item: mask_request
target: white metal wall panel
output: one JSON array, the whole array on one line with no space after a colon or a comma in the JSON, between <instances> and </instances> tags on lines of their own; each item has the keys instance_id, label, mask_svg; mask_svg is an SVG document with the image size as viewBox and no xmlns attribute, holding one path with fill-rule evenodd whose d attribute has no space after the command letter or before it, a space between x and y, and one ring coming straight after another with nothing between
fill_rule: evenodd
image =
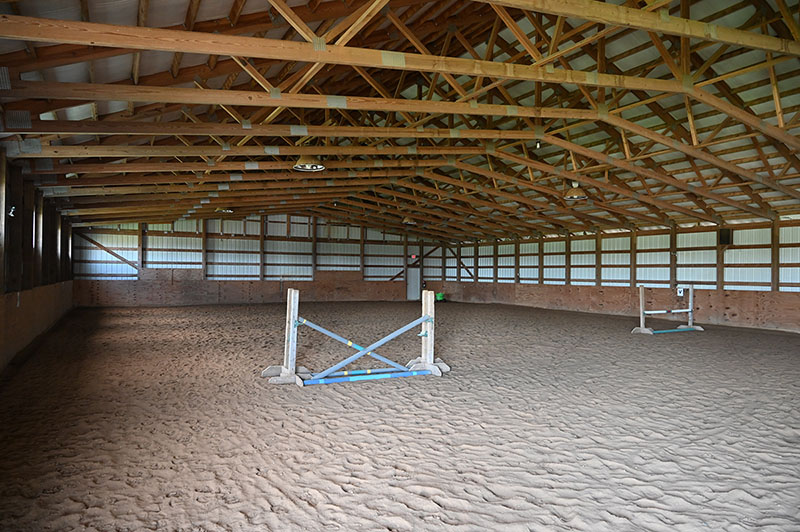
<instances>
[{"instance_id":1,"label":"white metal wall panel","mask_svg":"<svg viewBox=\"0 0 800 532\"><path fill-rule=\"evenodd\" d=\"M576 239L570 241L570 248L572 252L594 251L596 243L594 239Z\"/></svg>"},{"instance_id":2,"label":"white metal wall panel","mask_svg":"<svg viewBox=\"0 0 800 532\"><path fill-rule=\"evenodd\" d=\"M544 253L565 253L566 245L565 241L545 241L543 248Z\"/></svg>"},{"instance_id":3,"label":"white metal wall panel","mask_svg":"<svg viewBox=\"0 0 800 532\"><path fill-rule=\"evenodd\" d=\"M630 246L631 238L628 236L624 237L606 237L601 240L601 250L606 251L618 251L629 250Z\"/></svg>"},{"instance_id":4,"label":"white metal wall panel","mask_svg":"<svg viewBox=\"0 0 800 532\"><path fill-rule=\"evenodd\" d=\"M725 265L748 264L765 264L771 262L771 250L768 248L757 248L753 249L729 249L725 251Z\"/></svg>"},{"instance_id":5,"label":"white metal wall panel","mask_svg":"<svg viewBox=\"0 0 800 532\"><path fill-rule=\"evenodd\" d=\"M733 245L755 245L764 244L769 245L771 241L771 230L768 228L760 228L756 229L735 229L732 231L733 235Z\"/></svg>"},{"instance_id":6,"label":"white metal wall panel","mask_svg":"<svg viewBox=\"0 0 800 532\"><path fill-rule=\"evenodd\" d=\"M781 244L787 244L800 243L800 226L794 227L780 227L779 240Z\"/></svg>"},{"instance_id":7,"label":"white metal wall panel","mask_svg":"<svg viewBox=\"0 0 800 532\"><path fill-rule=\"evenodd\" d=\"M525 242L520 244L520 253L526 253L524 254L534 253L538 253L538 249L539 245L537 242Z\"/></svg>"},{"instance_id":8,"label":"white metal wall panel","mask_svg":"<svg viewBox=\"0 0 800 532\"><path fill-rule=\"evenodd\" d=\"M594 253L590 254L577 254L571 255L570 260L572 266L590 266L595 265L595 261L596 262Z\"/></svg>"},{"instance_id":9,"label":"white metal wall panel","mask_svg":"<svg viewBox=\"0 0 800 532\"><path fill-rule=\"evenodd\" d=\"M716 246L717 238L717 232L699 232L697 233L681 233L677 234L677 247L680 248Z\"/></svg>"},{"instance_id":10,"label":"white metal wall panel","mask_svg":"<svg viewBox=\"0 0 800 532\"><path fill-rule=\"evenodd\" d=\"M656 249L660 249L669 248L669 234L663 235L641 235L637 236L637 250Z\"/></svg>"}]
</instances>

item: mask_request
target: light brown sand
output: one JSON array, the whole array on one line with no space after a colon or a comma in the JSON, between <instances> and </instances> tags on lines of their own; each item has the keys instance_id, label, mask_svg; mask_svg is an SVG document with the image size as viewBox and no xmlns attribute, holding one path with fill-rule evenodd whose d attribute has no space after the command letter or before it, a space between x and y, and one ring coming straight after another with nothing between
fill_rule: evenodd
<instances>
[{"instance_id":1,"label":"light brown sand","mask_svg":"<svg viewBox=\"0 0 800 532\"><path fill-rule=\"evenodd\" d=\"M714 327L705 332L650 337L628 333L636 320L519 308L446 303L437 307L437 352L454 370L442 378L424 377L300 388L270 385L258 376L262 367L282 360L283 305L74 311L0 390L0 530L71 530L236 530L529 530L798 531L800 521L800 335ZM301 314L364 345L419 315L418 304L369 303L301 304ZM354 352L307 329L300 332L299 362L318 370ZM404 363L419 354L419 340L410 333L381 352Z\"/></svg>"}]
</instances>

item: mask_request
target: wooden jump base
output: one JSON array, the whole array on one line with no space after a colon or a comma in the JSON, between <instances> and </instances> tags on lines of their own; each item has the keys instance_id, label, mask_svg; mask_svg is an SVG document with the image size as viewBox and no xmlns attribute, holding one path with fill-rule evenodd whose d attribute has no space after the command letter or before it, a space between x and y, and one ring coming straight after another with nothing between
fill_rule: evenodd
<instances>
[{"instance_id":1,"label":"wooden jump base","mask_svg":"<svg viewBox=\"0 0 800 532\"><path fill-rule=\"evenodd\" d=\"M694 286L689 286L689 303L688 308L671 310L646 310L644 298L644 286L639 285L640 325L632 329L631 333L651 334L658 334L680 332L703 331L703 328L694 324L693 314L694 300ZM688 325L680 325L674 329L655 330L645 326L645 319L647 315L662 314L676 314L680 313L688 313Z\"/></svg>"},{"instance_id":2,"label":"wooden jump base","mask_svg":"<svg viewBox=\"0 0 800 532\"><path fill-rule=\"evenodd\" d=\"M261 372L262 377L270 377L269 382L275 384L296 384L300 386L415 376L432 374L438 376L451 369L440 359L434 359L434 291L422 291L422 316L408 324L396 330L365 348L304 318L298 316L299 306L299 290L289 288L287 298L286 334L283 366L269 366ZM354 349L357 353L317 374L302 366L296 368L297 330L302 324ZM422 341L421 356L410 361L404 366L378 354L374 350L421 324L421 331L418 335ZM361 370L343 370L343 367L366 355L389 365L389 367Z\"/></svg>"}]
</instances>

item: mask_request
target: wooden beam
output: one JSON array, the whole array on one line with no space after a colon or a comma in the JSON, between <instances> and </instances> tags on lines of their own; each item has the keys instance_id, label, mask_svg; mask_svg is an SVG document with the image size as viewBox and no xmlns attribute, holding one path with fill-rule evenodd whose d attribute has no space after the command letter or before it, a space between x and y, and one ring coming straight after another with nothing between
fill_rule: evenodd
<instances>
[{"instance_id":1,"label":"wooden beam","mask_svg":"<svg viewBox=\"0 0 800 532\"><path fill-rule=\"evenodd\" d=\"M0 100L39 98L74 100L78 102L95 101L130 101L146 103L153 102L204 105L244 106L266 108L277 107L323 109L337 109L429 113L446 113L472 115L515 116L554 119L562 118L591 120L597 118L596 111L585 109L550 108L475 103L352 96L280 93L273 96L263 92L228 90L212 90L172 87L157 87L140 85L43 82L37 81L12 80L10 90L0 90ZM9 102L10 109L21 109L28 105L23 102Z\"/></svg>"},{"instance_id":2,"label":"wooden beam","mask_svg":"<svg viewBox=\"0 0 800 532\"><path fill-rule=\"evenodd\" d=\"M73 146L42 146L41 151L34 153L23 153L13 158L75 158L98 157L102 158L115 157L170 157L193 156L254 156L275 155L294 156L306 154L319 156L362 155L471 155L487 153L484 147L432 147L410 146L379 147L361 146L275 146L270 147L258 146L230 146L228 150L221 146L212 145L194 146L159 146L137 145L125 146L83 145Z\"/></svg>"},{"instance_id":3,"label":"wooden beam","mask_svg":"<svg viewBox=\"0 0 800 532\"><path fill-rule=\"evenodd\" d=\"M54 43L66 43L148 50L210 54L329 64L356 65L366 67L472 76L479 75L498 78L575 84L668 92L683 92L681 82L674 81L538 67L520 64L510 64L488 61L332 45L319 46L311 43L163 29L134 27L18 16L14 15L0 15L0 37ZM774 51L785 52L782 47Z\"/></svg>"},{"instance_id":4,"label":"wooden beam","mask_svg":"<svg viewBox=\"0 0 800 532\"><path fill-rule=\"evenodd\" d=\"M238 136L244 133L251 137L331 137L358 138L368 137L377 138L420 138L443 139L457 138L491 140L533 140L542 136L536 132L527 130L482 129L476 128L455 129L410 127L377 127L296 125L252 124L245 129L239 123L187 122L152 122L73 120L33 120L30 127L6 127L4 132L21 134L96 135L167 136Z\"/></svg>"},{"instance_id":5,"label":"wooden beam","mask_svg":"<svg viewBox=\"0 0 800 532\"><path fill-rule=\"evenodd\" d=\"M634 8L591 0L477 0L481 2L560 16L571 17L622 27L632 28L707 41L725 43L736 46L800 56L800 43L745 31L715 24L711 24L679 17L670 16L668 9L663 9L656 13Z\"/></svg>"}]
</instances>

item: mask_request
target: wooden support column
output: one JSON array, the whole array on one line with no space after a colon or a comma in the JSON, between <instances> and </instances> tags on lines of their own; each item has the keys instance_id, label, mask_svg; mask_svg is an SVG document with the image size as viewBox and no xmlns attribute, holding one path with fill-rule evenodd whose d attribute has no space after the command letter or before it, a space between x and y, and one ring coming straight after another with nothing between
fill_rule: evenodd
<instances>
[{"instance_id":1,"label":"wooden support column","mask_svg":"<svg viewBox=\"0 0 800 532\"><path fill-rule=\"evenodd\" d=\"M678 285L677 276L677 228L675 224L671 224L669 236L669 255L670 259L669 274L669 284L673 289Z\"/></svg>"},{"instance_id":2,"label":"wooden support column","mask_svg":"<svg viewBox=\"0 0 800 532\"><path fill-rule=\"evenodd\" d=\"M565 240L565 285L571 285L571 234L567 233Z\"/></svg>"},{"instance_id":3,"label":"wooden support column","mask_svg":"<svg viewBox=\"0 0 800 532\"><path fill-rule=\"evenodd\" d=\"M477 241L474 243L474 247L473 272L474 277L473 282L478 284L479 274L479 245Z\"/></svg>"},{"instance_id":4,"label":"wooden support column","mask_svg":"<svg viewBox=\"0 0 800 532\"><path fill-rule=\"evenodd\" d=\"M638 235L636 230L632 230L630 238L630 254L629 258L630 266L630 282L632 287L635 287L637 283L637 241Z\"/></svg>"},{"instance_id":5,"label":"wooden support column","mask_svg":"<svg viewBox=\"0 0 800 532\"><path fill-rule=\"evenodd\" d=\"M258 275L259 281L263 281L265 277L265 273L266 265L265 267L266 255L266 238L267 228L266 230L267 221L265 216L261 215L259 218L259 273Z\"/></svg>"},{"instance_id":6,"label":"wooden support column","mask_svg":"<svg viewBox=\"0 0 800 532\"><path fill-rule=\"evenodd\" d=\"M5 292L6 264L6 253L7 243L6 243L8 212L9 212L7 182L7 168L6 163L5 150L0 147L0 293Z\"/></svg>"},{"instance_id":7,"label":"wooden support column","mask_svg":"<svg viewBox=\"0 0 800 532\"><path fill-rule=\"evenodd\" d=\"M780 279L780 228L778 220L773 220L771 227L771 291L779 291Z\"/></svg>"},{"instance_id":8,"label":"wooden support column","mask_svg":"<svg viewBox=\"0 0 800 532\"><path fill-rule=\"evenodd\" d=\"M145 268L146 237L147 225L146 223L140 223L138 227L138 261L140 270Z\"/></svg>"},{"instance_id":9,"label":"wooden support column","mask_svg":"<svg viewBox=\"0 0 800 532\"><path fill-rule=\"evenodd\" d=\"M514 283L520 283L520 241L516 239L514 246Z\"/></svg>"},{"instance_id":10,"label":"wooden support column","mask_svg":"<svg viewBox=\"0 0 800 532\"><path fill-rule=\"evenodd\" d=\"M54 212L53 222L54 224L54 231L53 235L55 252L54 257L52 270L53 272L53 277L51 278L51 282L58 282L62 280L62 261L61 259L63 250L61 237L62 231L62 218L58 212Z\"/></svg>"},{"instance_id":11,"label":"wooden support column","mask_svg":"<svg viewBox=\"0 0 800 532\"><path fill-rule=\"evenodd\" d=\"M6 217L7 226L6 245L6 292L21 291L23 284L23 265L24 249L23 244L24 226L32 222L32 215L26 217L23 202L24 191L23 180L20 169L11 165L7 170L8 209L14 208L14 217ZM32 240L32 236L28 241Z\"/></svg>"},{"instance_id":12,"label":"wooden support column","mask_svg":"<svg viewBox=\"0 0 800 532\"><path fill-rule=\"evenodd\" d=\"M43 277L44 245L44 223L45 219L44 212L44 199L41 192L37 192L35 202L35 217L36 221L35 230L35 236L34 267L33 284L30 286L39 286L42 282Z\"/></svg>"},{"instance_id":13,"label":"wooden support column","mask_svg":"<svg viewBox=\"0 0 800 532\"><path fill-rule=\"evenodd\" d=\"M462 279L462 262L461 245L460 241L457 245L456 255L457 263L457 269L456 280L459 284Z\"/></svg>"},{"instance_id":14,"label":"wooden support column","mask_svg":"<svg viewBox=\"0 0 800 532\"><path fill-rule=\"evenodd\" d=\"M359 255L359 265L362 275L362 281L365 277L365 236L366 228L362 226L360 229Z\"/></svg>"},{"instance_id":15,"label":"wooden support column","mask_svg":"<svg viewBox=\"0 0 800 532\"><path fill-rule=\"evenodd\" d=\"M602 282L602 240L600 231L598 230L595 236L595 278L596 286L601 286Z\"/></svg>"},{"instance_id":16,"label":"wooden support column","mask_svg":"<svg viewBox=\"0 0 800 532\"><path fill-rule=\"evenodd\" d=\"M406 286L406 291L408 286L408 236L406 233L403 238L403 276L404 282Z\"/></svg>"},{"instance_id":17,"label":"wooden support column","mask_svg":"<svg viewBox=\"0 0 800 532\"><path fill-rule=\"evenodd\" d=\"M538 281L539 285L544 284L544 239L543 235L539 235L538 252Z\"/></svg>"},{"instance_id":18,"label":"wooden support column","mask_svg":"<svg viewBox=\"0 0 800 532\"><path fill-rule=\"evenodd\" d=\"M22 279L21 289L30 289L37 283L36 272L36 258L37 248L36 227L39 223L38 214L36 211L36 192L35 187L32 182L21 181L22 193L22 200L20 206L17 207L16 214L20 219L22 225L21 252L21 271Z\"/></svg>"},{"instance_id":19,"label":"wooden support column","mask_svg":"<svg viewBox=\"0 0 800 532\"><path fill-rule=\"evenodd\" d=\"M493 283L498 283L499 275L499 264L498 266L499 258L499 247L498 242L496 239L493 244Z\"/></svg>"},{"instance_id":20,"label":"wooden support column","mask_svg":"<svg viewBox=\"0 0 800 532\"><path fill-rule=\"evenodd\" d=\"M724 269L725 263L725 246L722 246L719 242L719 231L718 233L718 239L716 249L716 290L720 291L724 290L725 278L725 273Z\"/></svg>"},{"instance_id":21,"label":"wooden support column","mask_svg":"<svg viewBox=\"0 0 800 532\"><path fill-rule=\"evenodd\" d=\"M61 216L61 258L60 281L63 281L71 279L71 255L70 251L71 239L71 225L68 218Z\"/></svg>"},{"instance_id":22,"label":"wooden support column","mask_svg":"<svg viewBox=\"0 0 800 532\"><path fill-rule=\"evenodd\" d=\"M203 280L207 279L208 271L208 258L207 231L207 219L200 219L195 222L200 225L201 243L201 258L202 278Z\"/></svg>"},{"instance_id":23,"label":"wooden support column","mask_svg":"<svg viewBox=\"0 0 800 532\"><path fill-rule=\"evenodd\" d=\"M444 244L445 243L440 243L441 263L441 280L443 284L447 279L447 256L446 258L447 249Z\"/></svg>"},{"instance_id":24,"label":"wooden support column","mask_svg":"<svg viewBox=\"0 0 800 532\"><path fill-rule=\"evenodd\" d=\"M317 220L316 216L312 216L311 221L311 257L312 279L313 281L315 279L317 266Z\"/></svg>"},{"instance_id":25,"label":"wooden support column","mask_svg":"<svg viewBox=\"0 0 800 532\"><path fill-rule=\"evenodd\" d=\"M418 263L420 270L420 285L422 286L425 282L425 273L423 265L424 263L424 247L423 242L421 239L419 242Z\"/></svg>"}]
</instances>

